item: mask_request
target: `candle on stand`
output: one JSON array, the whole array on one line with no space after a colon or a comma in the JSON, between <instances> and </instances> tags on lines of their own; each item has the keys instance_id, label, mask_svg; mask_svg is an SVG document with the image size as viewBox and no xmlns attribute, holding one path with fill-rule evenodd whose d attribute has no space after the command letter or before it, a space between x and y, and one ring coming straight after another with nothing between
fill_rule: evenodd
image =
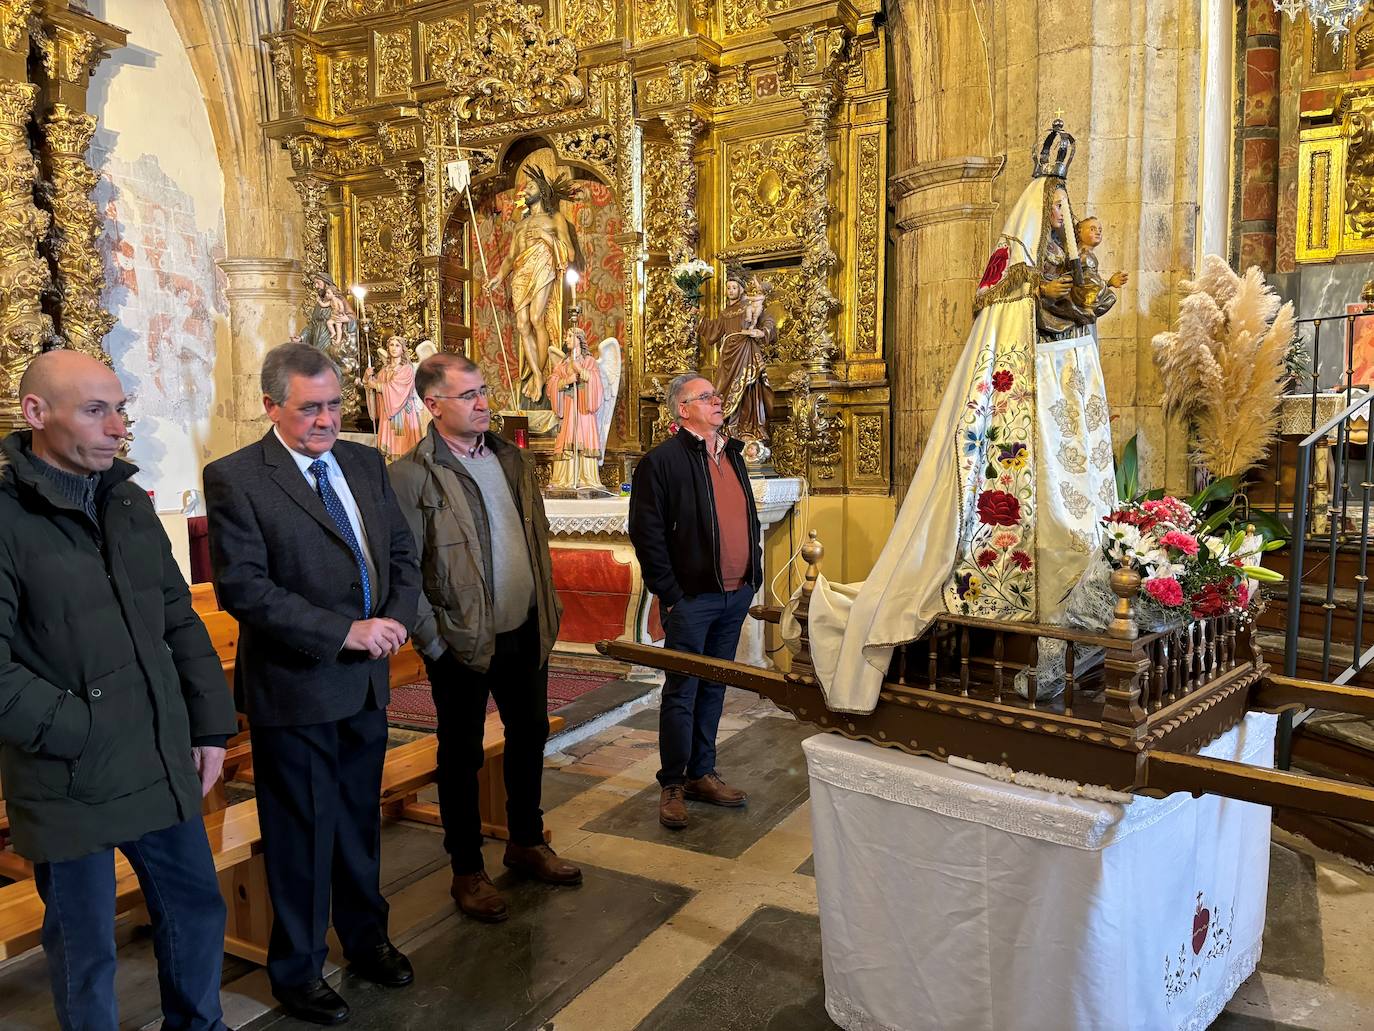
<instances>
[{"instance_id":1,"label":"candle on stand","mask_svg":"<svg viewBox=\"0 0 1374 1031\"><path fill-rule=\"evenodd\" d=\"M578 272L572 268L568 268L565 278L571 289L571 296L572 304L576 306L577 296L577 289L580 278Z\"/></svg>"},{"instance_id":2,"label":"candle on stand","mask_svg":"<svg viewBox=\"0 0 1374 1031\"><path fill-rule=\"evenodd\" d=\"M366 290L361 284L355 284L350 290L358 305L359 341L359 364L362 368L364 355L366 355L366 367L371 368L371 356L370 347L365 346L366 342L366 328L365 303Z\"/></svg>"}]
</instances>

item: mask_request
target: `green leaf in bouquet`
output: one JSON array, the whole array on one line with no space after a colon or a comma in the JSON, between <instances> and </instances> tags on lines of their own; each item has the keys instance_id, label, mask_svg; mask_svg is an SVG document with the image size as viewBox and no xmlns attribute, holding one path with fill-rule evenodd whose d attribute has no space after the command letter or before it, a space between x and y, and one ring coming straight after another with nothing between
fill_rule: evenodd
<instances>
[{"instance_id":1,"label":"green leaf in bouquet","mask_svg":"<svg viewBox=\"0 0 1374 1031\"><path fill-rule=\"evenodd\" d=\"M1247 515L1246 522L1255 527L1255 532L1265 539L1266 543L1282 543L1287 541L1291 535L1287 526L1273 513L1253 508Z\"/></svg>"},{"instance_id":2,"label":"green leaf in bouquet","mask_svg":"<svg viewBox=\"0 0 1374 1031\"><path fill-rule=\"evenodd\" d=\"M1238 485L1238 477L1232 476L1215 480L1206 487L1188 499L1188 505L1196 511L1200 511L1208 505L1223 498L1231 497L1236 493Z\"/></svg>"},{"instance_id":3,"label":"green leaf in bouquet","mask_svg":"<svg viewBox=\"0 0 1374 1031\"><path fill-rule=\"evenodd\" d=\"M1138 476L1138 435L1133 435L1125 445L1121 458L1116 467L1116 477L1118 500L1122 502L1129 502L1135 499L1139 489Z\"/></svg>"}]
</instances>

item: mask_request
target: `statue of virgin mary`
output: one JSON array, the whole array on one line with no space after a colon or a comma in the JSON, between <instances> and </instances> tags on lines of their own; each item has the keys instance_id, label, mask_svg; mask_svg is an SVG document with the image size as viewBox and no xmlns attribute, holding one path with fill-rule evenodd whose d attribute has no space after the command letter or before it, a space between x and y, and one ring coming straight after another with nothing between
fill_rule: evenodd
<instances>
[{"instance_id":1,"label":"statue of virgin mary","mask_svg":"<svg viewBox=\"0 0 1374 1031\"><path fill-rule=\"evenodd\" d=\"M812 658L831 710L868 713L874 707L895 646L918 639L940 613L953 613L1000 621L1059 622L1067 594L1083 572L1098 541L1100 519L1114 508L1116 494L1109 416L1094 324L1110 304L1084 290L1065 180L1075 143L1058 119L1035 156L1034 176L1012 209L988 263L975 298L973 327L936 415L926 447L891 534L867 581L843 586L820 581L812 597L808 625Z\"/></svg>"}]
</instances>

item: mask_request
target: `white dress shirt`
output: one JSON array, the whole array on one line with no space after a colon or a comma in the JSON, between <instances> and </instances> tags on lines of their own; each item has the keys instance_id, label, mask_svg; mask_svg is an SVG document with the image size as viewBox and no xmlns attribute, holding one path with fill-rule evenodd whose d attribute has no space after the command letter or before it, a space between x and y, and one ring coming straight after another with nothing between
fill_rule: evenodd
<instances>
[{"instance_id":1,"label":"white dress shirt","mask_svg":"<svg viewBox=\"0 0 1374 1031\"><path fill-rule=\"evenodd\" d=\"M354 534L360 546L372 588L374 609L381 602L377 595L378 584L376 570L369 548L367 534L356 502L341 468L331 451L317 457L328 466L330 483L339 498ZM309 467L317 458L292 449L283 439L275 426L273 432L294 460L313 491L319 493L315 476L309 472Z\"/></svg>"}]
</instances>

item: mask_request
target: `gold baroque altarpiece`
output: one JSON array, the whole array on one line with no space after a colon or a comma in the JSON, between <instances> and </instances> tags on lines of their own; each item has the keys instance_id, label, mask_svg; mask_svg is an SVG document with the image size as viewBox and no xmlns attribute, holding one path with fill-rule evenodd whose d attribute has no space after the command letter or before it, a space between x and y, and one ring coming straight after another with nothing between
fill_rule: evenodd
<instances>
[{"instance_id":1,"label":"gold baroque altarpiece","mask_svg":"<svg viewBox=\"0 0 1374 1031\"><path fill-rule=\"evenodd\" d=\"M49 347L68 346L108 361L102 343L114 320L100 305L105 283L104 265L96 245L103 223L90 195L98 177L85 158L96 128L96 119L85 111L87 86L92 72L111 49L124 45L125 31L72 8L63 0L0 0L0 431L18 426L17 383L33 357Z\"/></svg>"},{"instance_id":2,"label":"gold baroque altarpiece","mask_svg":"<svg viewBox=\"0 0 1374 1031\"><path fill-rule=\"evenodd\" d=\"M448 351L474 347L475 287L482 274L467 232L455 229L466 201L450 189L444 170L461 143L477 188L513 177L513 163L536 146L551 149L560 168L610 188L620 212L614 243L623 289L626 381L621 390L624 418L609 450L627 457L642 453L663 430L662 389L671 376L694 366L710 376L718 356L699 352L697 325L722 307L726 264L758 273L772 285L769 307L780 329L768 377L779 397L772 422L774 463L779 472L807 476L816 490L885 493L890 489L890 407L883 341L888 110L885 41L877 0L550 0L534 6L508 0L286 0L285 29L267 38L276 112L266 130L290 151L306 225L305 271L327 271L339 284L362 282L377 332L430 337ZM716 268L701 310L689 306L670 279L672 264L696 255Z\"/></svg>"}]
</instances>

